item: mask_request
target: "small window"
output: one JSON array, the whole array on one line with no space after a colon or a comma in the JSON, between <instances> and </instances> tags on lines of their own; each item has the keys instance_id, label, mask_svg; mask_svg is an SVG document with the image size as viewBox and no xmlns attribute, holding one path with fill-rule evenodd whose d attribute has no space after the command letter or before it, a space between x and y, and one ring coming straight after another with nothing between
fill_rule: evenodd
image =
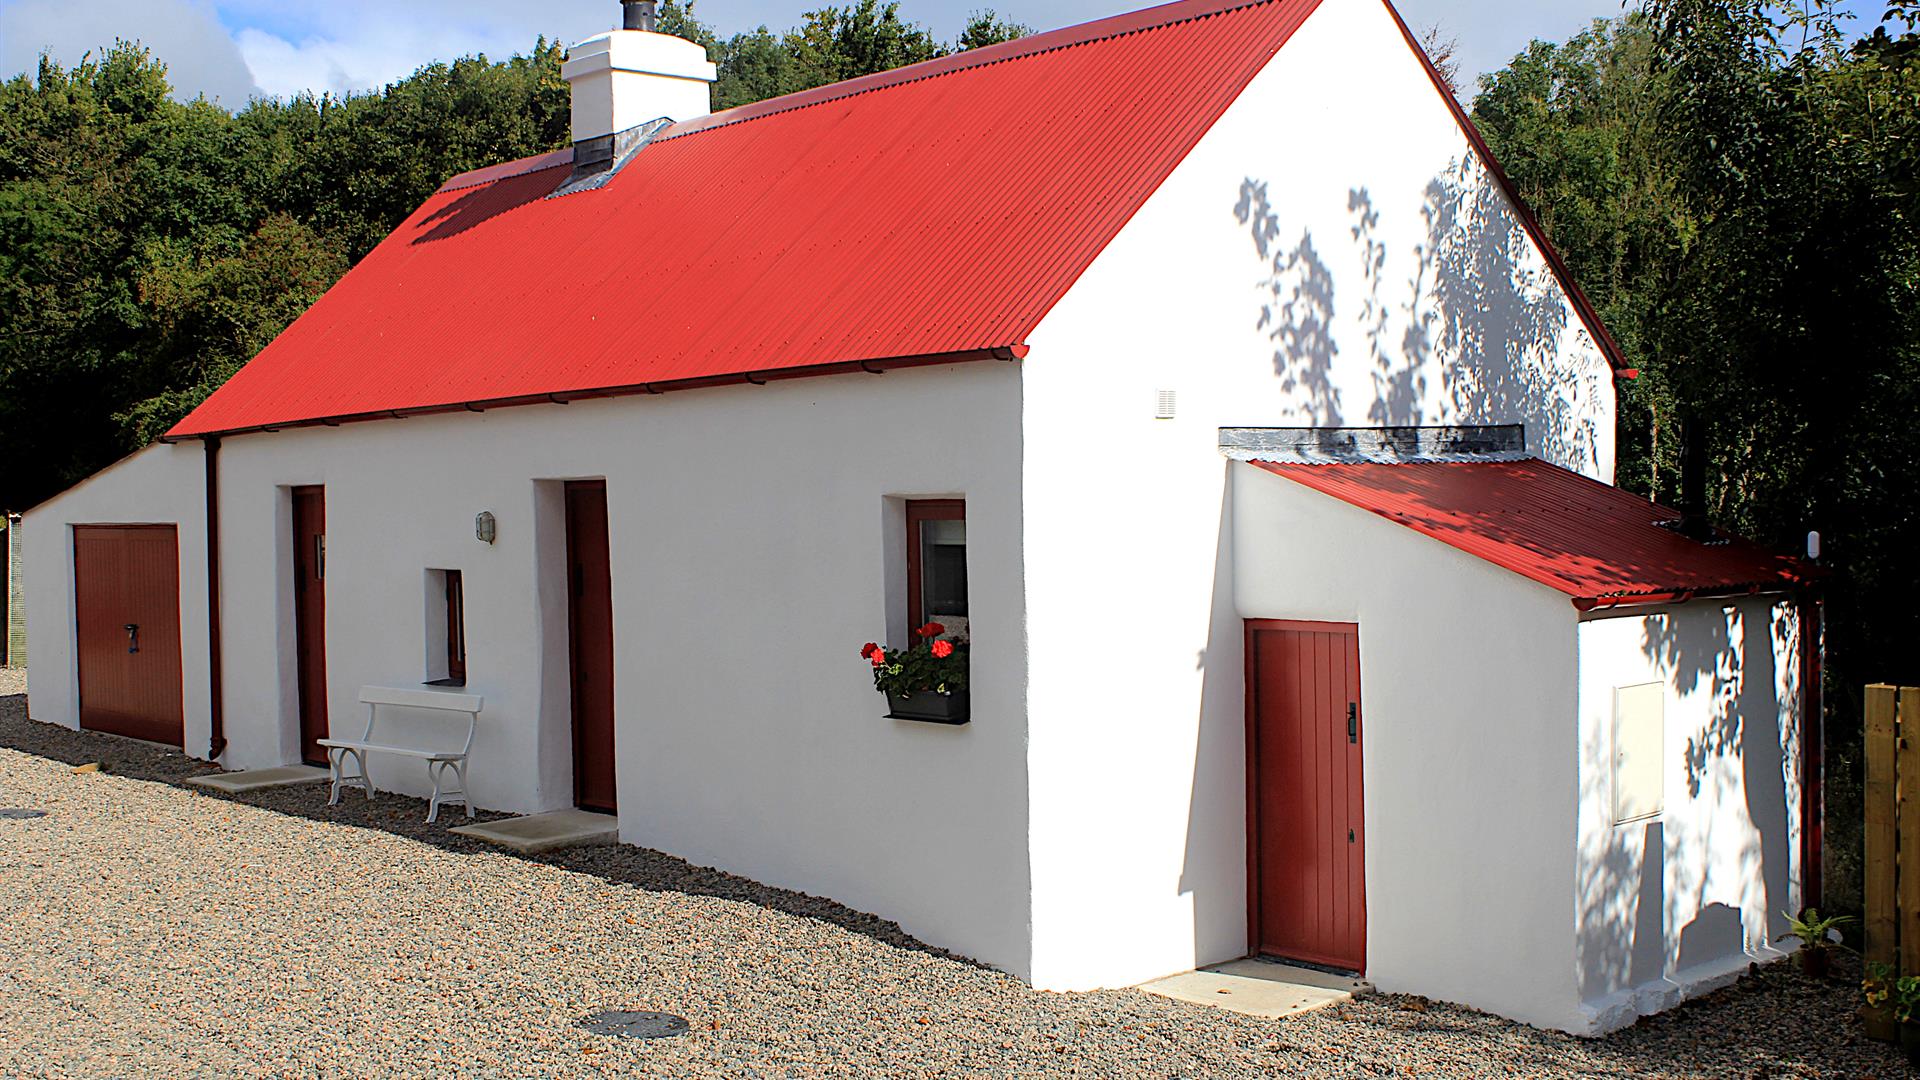
<instances>
[{"instance_id":1,"label":"small window","mask_svg":"<svg viewBox=\"0 0 1920 1080\"><path fill-rule=\"evenodd\" d=\"M907 502L907 548L908 626L917 627L936 620L947 628L947 636L965 640L968 636L968 593L965 508L964 500L924 500Z\"/></svg>"},{"instance_id":2,"label":"small window","mask_svg":"<svg viewBox=\"0 0 1920 1080\"><path fill-rule=\"evenodd\" d=\"M1614 823L1620 824L1657 816L1663 812L1664 774L1664 688L1659 682L1617 688L1614 693L1613 737L1613 787Z\"/></svg>"},{"instance_id":3,"label":"small window","mask_svg":"<svg viewBox=\"0 0 1920 1080\"><path fill-rule=\"evenodd\" d=\"M447 570L445 576L445 598L447 617L447 666L448 682L452 685L464 686L466 682L466 645L464 631L464 601L462 572L458 570Z\"/></svg>"},{"instance_id":4,"label":"small window","mask_svg":"<svg viewBox=\"0 0 1920 1080\"><path fill-rule=\"evenodd\" d=\"M463 575L459 569L427 571L427 685L464 686L467 678Z\"/></svg>"}]
</instances>

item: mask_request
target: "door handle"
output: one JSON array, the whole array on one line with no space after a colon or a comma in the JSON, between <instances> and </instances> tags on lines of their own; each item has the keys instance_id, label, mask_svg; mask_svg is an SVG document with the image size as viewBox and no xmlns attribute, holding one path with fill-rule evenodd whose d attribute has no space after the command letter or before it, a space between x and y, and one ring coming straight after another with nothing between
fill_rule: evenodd
<instances>
[{"instance_id":1,"label":"door handle","mask_svg":"<svg viewBox=\"0 0 1920 1080\"><path fill-rule=\"evenodd\" d=\"M139 652L138 637L139 625L134 623L127 623L124 627L128 635L128 653L133 654Z\"/></svg>"},{"instance_id":2,"label":"door handle","mask_svg":"<svg viewBox=\"0 0 1920 1080\"><path fill-rule=\"evenodd\" d=\"M1349 703L1347 707L1347 731L1350 744L1357 744L1357 703Z\"/></svg>"}]
</instances>

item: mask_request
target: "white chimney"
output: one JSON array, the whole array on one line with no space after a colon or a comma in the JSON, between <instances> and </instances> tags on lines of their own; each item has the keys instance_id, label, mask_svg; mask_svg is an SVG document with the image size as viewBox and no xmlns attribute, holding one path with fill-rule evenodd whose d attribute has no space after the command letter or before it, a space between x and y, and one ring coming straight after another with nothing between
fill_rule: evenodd
<instances>
[{"instance_id":1,"label":"white chimney","mask_svg":"<svg viewBox=\"0 0 1920 1080\"><path fill-rule=\"evenodd\" d=\"M592 37L572 47L561 71L572 90L572 135L575 145L612 136L663 117L682 122L711 112L710 87L718 72L701 45L670 35L654 32L656 13L654 0L623 0L624 28Z\"/></svg>"}]
</instances>

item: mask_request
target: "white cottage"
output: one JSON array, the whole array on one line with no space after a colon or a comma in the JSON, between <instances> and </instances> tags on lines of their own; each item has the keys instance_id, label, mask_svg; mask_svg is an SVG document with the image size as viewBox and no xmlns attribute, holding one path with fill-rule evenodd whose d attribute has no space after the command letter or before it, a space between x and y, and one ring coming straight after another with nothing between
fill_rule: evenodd
<instances>
[{"instance_id":1,"label":"white cottage","mask_svg":"<svg viewBox=\"0 0 1920 1080\"><path fill-rule=\"evenodd\" d=\"M707 116L708 62L628 3L629 26L574 48L574 149L454 177L281 337L160 442L30 512L25 525L34 717L161 740L238 770L320 759L318 739L358 728L363 685L484 697L467 785L478 806L521 813L584 806L617 815L621 839L892 917L920 937L1057 990L1121 986L1256 952L1361 972L1383 990L1429 994L1573 1032L1600 1032L1776 955L1768 941L1814 869L1810 622L1798 568L1724 536L1698 540L1666 527L1675 514L1612 490L1615 350L1390 7L1379 0L1187 0ZM943 726L889 718L857 653L863 641L900 641L929 612L968 627L971 722ZM380 787L425 794L419 763L373 757Z\"/></svg>"}]
</instances>

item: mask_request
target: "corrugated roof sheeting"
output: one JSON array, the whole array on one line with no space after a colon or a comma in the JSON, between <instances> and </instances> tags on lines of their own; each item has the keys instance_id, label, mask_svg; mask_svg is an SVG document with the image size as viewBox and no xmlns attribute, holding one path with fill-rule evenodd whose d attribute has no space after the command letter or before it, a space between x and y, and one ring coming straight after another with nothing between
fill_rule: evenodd
<instances>
[{"instance_id":1,"label":"corrugated roof sheeting","mask_svg":"<svg viewBox=\"0 0 1920 1080\"><path fill-rule=\"evenodd\" d=\"M1686 537L1669 527L1680 519L1679 512L1537 459L1515 462L1308 465L1256 462L1256 466L1367 510L1573 597L1582 606L1637 597L1787 591L1810 582L1815 568L1729 535L1709 544Z\"/></svg>"},{"instance_id":2,"label":"corrugated roof sheeting","mask_svg":"<svg viewBox=\"0 0 1920 1080\"><path fill-rule=\"evenodd\" d=\"M547 200L568 173L561 156L499 166L451 180L280 337L169 434L180 437L393 411L888 358L971 352L1019 344L1320 1L1270 0L1239 7L1190 0L1001 48L889 74L863 93L829 88L671 128L602 190Z\"/></svg>"}]
</instances>

